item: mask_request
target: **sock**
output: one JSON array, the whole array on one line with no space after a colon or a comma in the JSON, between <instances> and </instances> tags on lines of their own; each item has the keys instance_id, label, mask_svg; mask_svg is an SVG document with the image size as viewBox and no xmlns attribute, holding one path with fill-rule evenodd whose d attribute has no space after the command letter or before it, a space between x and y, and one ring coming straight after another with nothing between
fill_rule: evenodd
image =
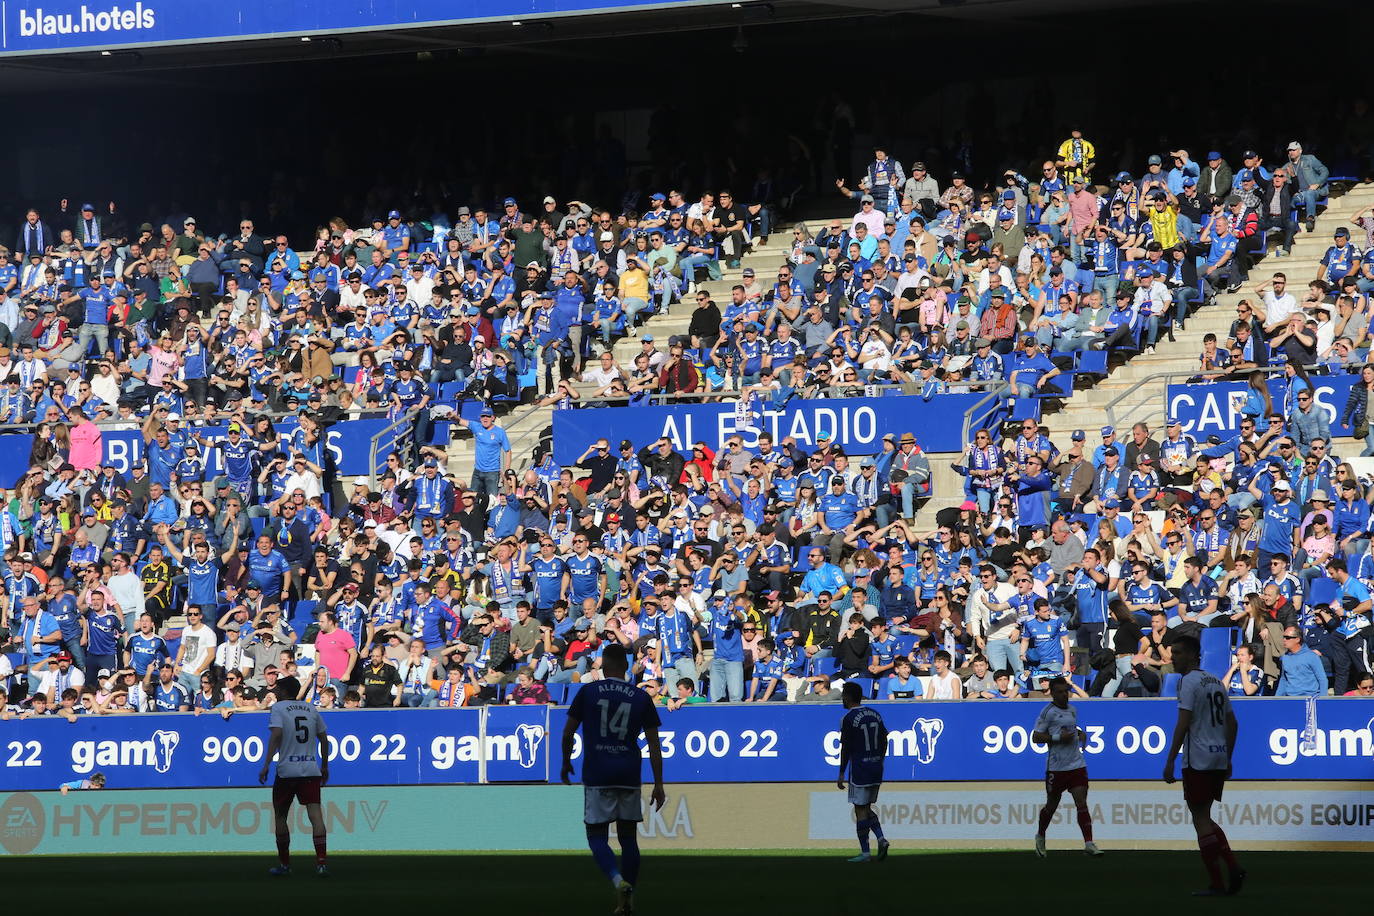
<instances>
[{"instance_id":1,"label":"sock","mask_svg":"<svg viewBox=\"0 0 1374 916\"><path fill-rule=\"evenodd\" d=\"M327 858L327 851L326 847L327 843L325 834L314 834L313 839L317 865L325 865Z\"/></svg>"},{"instance_id":2,"label":"sock","mask_svg":"<svg viewBox=\"0 0 1374 916\"><path fill-rule=\"evenodd\" d=\"M1221 827L1218 824L1214 829L1214 835L1218 842L1218 851L1220 856L1226 864L1228 868L1233 874L1239 870L1238 862L1234 854L1229 845L1229 840Z\"/></svg>"},{"instance_id":3,"label":"sock","mask_svg":"<svg viewBox=\"0 0 1374 916\"><path fill-rule=\"evenodd\" d=\"M610 846L608 835L602 834L588 837L588 844L597 865L614 885L621 876L617 866L616 857Z\"/></svg>"},{"instance_id":4,"label":"sock","mask_svg":"<svg viewBox=\"0 0 1374 916\"><path fill-rule=\"evenodd\" d=\"M1045 835L1054 813L1053 811L1046 806L1040 808L1039 818L1038 835Z\"/></svg>"},{"instance_id":5,"label":"sock","mask_svg":"<svg viewBox=\"0 0 1374 916\"><path fill-rule=\"evenodd\" d=\"M1085 843L1093 841L1093 828L1092 819L1090 811L1087 807L1079 807L1077 810L1077 820Z\"/></svg>"},{"instance_id":6,"label":"sock","mask_svg":"<svg viewBox=\"0 0 1374 916\"><path fill-rule=\"evenodd\" d=\"M282 866L290 867L290 837L289 833L276 833L276 843L279 862Z\"/></svg>"},{"instance_id":7,"label":"sock","mask_svg":"<svg viewBox=\"0 0 1374 916\"><path fill-rule=\"evenodd\" d=\"M1210 880L1211 886L1215 888L1223 887L1219 862L1219 843L1215 834L1207 834L1198 838L1199 850Z\"/></svg>"},{"instance_id":8,"label":"sock","mask_svg":"<svg viewBox=\"0 0 1374 916\"><path fill-rule=\"evenodd\" d=\"M617 833L621 854L621 862L622 874L625 880L632 885L637 884L641 858L637 837L637 828L634 823L617 825Z\"/></svg>"},{"instance_id":9,"label":"sock","mask_svg":"<svg viewBox=\"0 0 1374 916\"><path fill-rule=\"evenodd\" d=\"M875 814L868 819L868 826L874 836L879 840L883 840L884 836L879 817Z\"/></svg>"},{"instance_id":10,"label":"sock","mask_svg":"<svg viewBox=\"0 0 1374 916\"><path fill-rule=\"evenodd\" d=\"M856 831L861 852L864 854L870 853L869 829L868 819L856 821Z\"/></svg>"}]
</instances>

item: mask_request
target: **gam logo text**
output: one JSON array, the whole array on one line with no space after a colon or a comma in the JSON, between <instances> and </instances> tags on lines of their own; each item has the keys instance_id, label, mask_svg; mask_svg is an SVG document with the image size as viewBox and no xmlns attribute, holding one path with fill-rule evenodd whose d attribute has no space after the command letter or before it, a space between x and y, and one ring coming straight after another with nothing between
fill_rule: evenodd
<instances>
[{"instance_id":1,"label":"gam logo text","mask_svg":"<svg viewBox=\"0 0 1374 916\"><path fill-rule=\"evenodd\" d=\"M935 761L937 744L945 728L944 720L937 718L918 717L910 729L889 731L887 756L891 758L902 757L914 757L919 764L928 765ZM840 733L833 731L826 734L824 743L825 759L830 765L839 765Z\"/></svg>"},{"instance_id":2,"label":"gam logo text","mask_svg":"<svg viewBox=\"0 0 1374 916\"><path fill-rule=\"evenodd\" d=\"M157 773L168 773L171 768L173 755L180 741L179 732L158 730L147 740L121 740L77 741L71 745L72 768L74 772L86 774L100 768L131 766L136 767L152 767Z\"/></svg>"}]
</instances>

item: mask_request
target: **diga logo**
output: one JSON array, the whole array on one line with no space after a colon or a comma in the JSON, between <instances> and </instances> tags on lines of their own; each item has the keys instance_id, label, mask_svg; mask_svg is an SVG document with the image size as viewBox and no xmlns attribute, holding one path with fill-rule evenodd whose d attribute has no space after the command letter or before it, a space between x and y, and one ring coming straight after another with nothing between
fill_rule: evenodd
<instances>
[{"instance_id":1,"label":"diga logo","mask_svg":"<svg viewBox=\"0 0 1374 916\"><path fill-rule=\"evenodd\" d=\"M45 810L34 795L27 793L16 793L7 797L0 809L0 846L13 855L23 855L33 852L42 840L45 827Z\"/></svg>"}]
</instances>

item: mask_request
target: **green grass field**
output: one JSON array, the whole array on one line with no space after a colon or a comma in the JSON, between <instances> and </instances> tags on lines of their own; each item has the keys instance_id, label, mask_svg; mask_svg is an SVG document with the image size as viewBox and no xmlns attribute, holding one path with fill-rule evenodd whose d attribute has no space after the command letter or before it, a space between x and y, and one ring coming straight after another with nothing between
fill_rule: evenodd
<instances>
[{"instance_id":1,"label":"green grass field","mask_svg":"<svg viewBox=\"0 0 1374 916\"><path fill-rule=\"evenodd\" d=\"M1318 906L1326 912L1369 901L1369 876L1361 866L1366 853L1242 853L1250 878L1242 898L1194 900L1187 893L1205 883L1199 857L1191 852L1113 852L1093 861L1076 852L1053 852L1042 862L1028 850L951 852L895 851L886 862L851 866L839 854L784 850L713 854L646 854L636 909L643 916L764 912L773 915L871 916L881 912L990 912L988 905L1081 912L1098 906L1169 913L1174 907L1221 912L1287 911ZM34 904L65 888L85 900L131 900L140 873L156 880L159 900L196 900L210 912L255 906L268 899L279 913L293 905L314 905L312 912L346 912L363 903L394 908L424 903L465 912L516 912L538 916L611 913L612 893L586 854L339 855L331 857L331 877L317 878L309 855L295 854L293 876L277 880L265 874L275 858L269 852L260 857L242 855L153 857L7 858L2 865L7 899L19 905L27 888L35 888Z\"/></svg>"}]
</instances>

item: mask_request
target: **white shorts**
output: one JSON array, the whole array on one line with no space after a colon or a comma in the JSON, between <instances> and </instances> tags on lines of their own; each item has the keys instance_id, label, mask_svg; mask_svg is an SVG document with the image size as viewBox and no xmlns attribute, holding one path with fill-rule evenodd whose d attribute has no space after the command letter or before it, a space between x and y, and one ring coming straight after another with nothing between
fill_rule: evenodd
<instances>
[{"instance_id":1,"label":"white shorts","mask_svg":"<svg viewBox=\"0 0 1374 916\"><path fill-rule=\"evenodd\" d=\"M641 791L637 788L601 787L584 787L584 823L591 825L605 824L618 821L640 822L643 818L642 812Z\"/></svg>"},{"instance_id":2,"label":"white shorts","mask_svg":"<svg viewBox=\"0 0 1374 916\"><path fill-rule=\"evenodd\" d=\"M849 784L848 789L848 802L852 805L858 806L871 805L877 800L881 785L861 786Z\"/></svg>"}]
</instances>

